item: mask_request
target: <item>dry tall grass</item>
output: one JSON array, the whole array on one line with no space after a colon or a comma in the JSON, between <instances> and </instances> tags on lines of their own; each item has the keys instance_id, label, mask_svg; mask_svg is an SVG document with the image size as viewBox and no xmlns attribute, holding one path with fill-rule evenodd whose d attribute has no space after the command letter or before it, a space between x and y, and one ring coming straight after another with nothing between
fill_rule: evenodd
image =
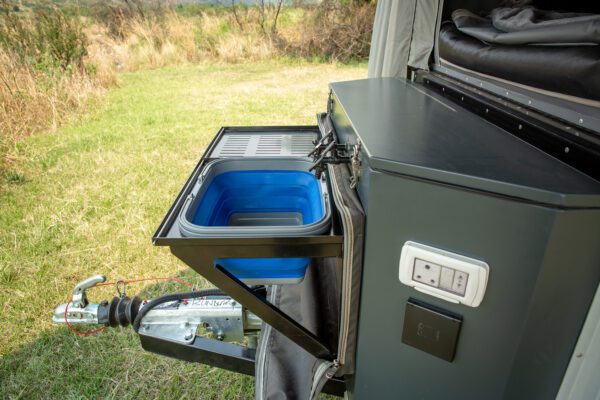
<instances>
[{"instance_id":1,"label":"dry tall grass","mask_svg":"<svg viewBox=\"0 0 600 400\"><path fill-rule=\"evenodd\" d=\"M0 23L0 173L17 155L15 151L17 141L37 131L54 129L82 109L87 102L96 97L107 87L117 82L114 71L98 72L94 64L87 55L86 40L79 19L72 19L59 12L55 13L43 12L35 14L35 18L24 17L7 12L1 16Z\"/></svg>"},{"instance_id":2,"label":"dry tall grass","mask_svg":"<svg viewBox=\"0 0 600 400\"><path fill-rule=\"evenodd\" d=\"M9 162L14 153L12 149L18 140L34 132L49 129L54 129L76 112L92 98L97 96L105 85L112 82L102 82L82 71L77 71L63 74L59 73L49 75L45 72L38 71L17 61L14 56L0 49L0 154L6 154L4 162Z\"/></svg>"},{"instance_id":3,"label":"dry tall grass","mask_svg":"<svg viewBox=\"0 0 600 400\"><path fill-rule=\"evenodd\" d=\"M262 60L282 56L343 60L367 57L375 4L351 1L346 6L339 0L324 0L320 5L281 10L275 7L251 7L207 8L190 15L184 15L166 7L146 13L139 8L119 8L106 4L103 12L93 17L67 17L58 9L40 14L32 19L8 13L0 21L0 170L16 156L15 147L18 140L34 132L54 129L85 107L86 103L117 82L117 72L143 69L190 62L222 62L231 63ZM287 22L281 20L283 14Z\"/></svg>"},{"instance_id":4,"label":"dry tall grass","mask_svg":"<svg viewBox=\"0 0 600 400\"><path fill-rule=\"evenodd\" d=\"M250 9L241 16L238 11L237 17L232 13L219 13L210 9L200 15L192 17L184 17L171 10L166 10L159 16L136 17L120 22L119 35L112 35L108 24L93 23L87 30L90 43L88 50L95 63L109 69L114 68L119 70L130 71L188 62L210 61L225 62L257 61L282 55L271 36L262 34L256 27L252 28L252 21L258 20L258 10Z\"/></svg>"},{"instance_id":5,"label":"dry tall grass","mask_svg":"<svg viewBox=\"0 0 600 400\"><path fill-rule=\"evenodd\" d=\"M42 65L27 54L23 56L13 49L0 47L0 171L18 155L15 149L17 141L35 132L55 129L79 111L92 99L97 98L104 90L117 82L117 72L160 67L188 62L211 61L233 62L262 60L280 55L271 38L261 34L255 29L242 31L231 13L220 14L209 11L197 17L183 17L171 10L166 10L159 15L135 16L119 21L119 35L115 35L110 25L88 18L79 18L87 40L86 55L82 59L82 66L66 69L52 65ZM19 21L19 29L7 30L7 44L22 41L23 30L34 32L38 29L31 26L31 21ZM247 27L258 18L256 10L249 10L242 16ZM42 56L37 48L29 52L36 56ZM5 16L9 18L21 18L18 16ZM32 47L37 38L32 38Z\"/></svg>"}]
</instances>

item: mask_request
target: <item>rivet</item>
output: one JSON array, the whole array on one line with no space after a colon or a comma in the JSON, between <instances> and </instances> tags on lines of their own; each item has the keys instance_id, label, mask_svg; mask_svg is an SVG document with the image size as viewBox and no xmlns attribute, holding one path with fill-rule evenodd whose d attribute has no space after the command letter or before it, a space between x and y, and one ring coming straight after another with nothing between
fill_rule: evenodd
<instances>
[{"instance_id":1,"label":"rivet","mask_svg":"<svg viewBox=\"0 0 600 400\"><path fill-rule=\"evenodd\" d=\"M488 112L489 114L489 110L487 107L485 110L486 115Z\"/></svg>"},{"instance_id":2,"label":"rivet","mask_svg":"<svg viewBox=\"0 0 600 400\"><path fill-rule=\"evenodd\" d=\"M461 101L464 101L464 96L461 96Z\"/></svg>"},{"instance_id":3,"label":"rivet","mask_svg":"<svg viewBox=\"0 0 600 400\"><path fill-rule=\"evenodd\" d=\"M529 105L533 103L532 102L531 100L528 100L528 103Z\"/></svg>"},{"instance_id":4,"label":"rivet","mask_svg":"<svg viewBox=\"0 0 600 400\"><path fill-rule=\"evenodd\" d=\"M583 118L579 118L579 123L582 124L583 124L584 121Z\"/></svg>"},{"instance_id":5,"label":"rivet","mask_svg":"<svg viewBox=\"0 0 600 400\"><path fill-rule=\"evenodd\" d=\"M521 129L523 128L521 124L519 124L518 127L519 130L523 130Z\"/></svg>"},{"instance_id":6,"label":"rivet","mask_svg":"<svg viewBox=\"0 0 600 400\"><path fill-rule=\"evenodd\" d=\"M569 147L565 147L564 151L565 153L569 153L570 150Z\"/></svg>"}]
</instances>

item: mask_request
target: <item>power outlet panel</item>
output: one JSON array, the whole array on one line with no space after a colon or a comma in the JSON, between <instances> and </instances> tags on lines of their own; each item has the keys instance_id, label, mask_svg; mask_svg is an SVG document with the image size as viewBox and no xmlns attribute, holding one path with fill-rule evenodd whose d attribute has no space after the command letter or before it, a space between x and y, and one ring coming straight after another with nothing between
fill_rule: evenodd
<instances>
[{"instance_id":1,"label":"power outlet panel","mask_svg":"<svg viewBox=\"0 0 600 400\"><path fill-rule=\"evenodd\" d=\"M459 303L478 308L483 299L488 281L489 269L488 264L482 261L415 242L409 241L404 244L402 249L399 266L399 278L402 283L413 287L417 290L453 303Z\"/></svg>"}]
</instances>

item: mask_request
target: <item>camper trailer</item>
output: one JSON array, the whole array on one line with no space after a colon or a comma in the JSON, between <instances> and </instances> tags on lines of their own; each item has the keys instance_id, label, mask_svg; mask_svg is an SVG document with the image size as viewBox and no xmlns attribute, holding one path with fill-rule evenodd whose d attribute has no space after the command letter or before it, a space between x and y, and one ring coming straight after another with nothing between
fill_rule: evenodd
<instances>
[{"instance_id":1,"label":"camper trailer","mask_svg":"<svg viewBox=\"0 0 600 400\"><path fill-rule=\"evenodd\" d=\"M600 399L600 6L588 1L513 2L458 0L378 0L367 79L333 83L313 126L222 127L209 145L153 236L153 245L170 247L172 254L213 284L215 289L174 293L153 299L122 296L95 305L88 302L85 291L105 281L103 275L92 276L74 287L73 301L56 308L54 322L133 326L145 350L190 362L196 362L255 376L256 399L315 399L321 392L353 399Z\"/></svg>"}]
</instances>

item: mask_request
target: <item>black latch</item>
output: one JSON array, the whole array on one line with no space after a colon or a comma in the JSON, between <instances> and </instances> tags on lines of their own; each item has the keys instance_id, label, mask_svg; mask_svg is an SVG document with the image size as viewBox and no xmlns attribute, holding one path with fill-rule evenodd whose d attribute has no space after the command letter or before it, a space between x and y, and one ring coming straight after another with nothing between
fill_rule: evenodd
<instances>
[{"instance_id":1,"label":"black latch","mask_svg":"<svg viewBox=\"0 0 600 400\"><path fill-rule=\"evenodd\" d=\"M332 164L351 163L351 154L352 146L339 144L334 139L326 143L319 143L309 155L309 156L313 157L313 163L309 170L310 171L315 171L315 175L319 180L327 164Z\"/></svg>"},{"instance_id":2,"label":"black latch","mask_svg":"<svg viewBox=\"0 0 600 400\"><path fill-rule=\"evenodd\" d=\"M344 163L351 164L351 171L352 175L350 179L351 187L354 188L358 182L360 174L360 167L361 163L359 158L361 145L359 140L355 145L338 143L330 120L328 114L326 117L325 132L320 140L313 142L315 148L307 155L313 158L313 163L308 171L315 171L315 176L320 179L325 169L327 164L339 164Z\"/></svg>"}]
</instances>

